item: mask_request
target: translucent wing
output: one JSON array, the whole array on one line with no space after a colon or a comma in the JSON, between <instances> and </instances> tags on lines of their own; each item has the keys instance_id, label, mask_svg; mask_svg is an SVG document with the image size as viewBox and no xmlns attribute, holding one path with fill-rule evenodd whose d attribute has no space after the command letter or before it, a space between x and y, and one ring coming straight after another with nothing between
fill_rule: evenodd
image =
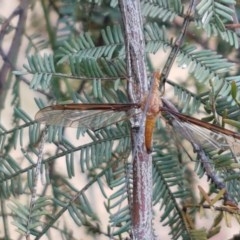
<instances>
[{"instance_id":1,"label":"translucent wing","mask_svg":"<svg viewBox=\"0 0 240 240\"><path fill-rule=\"evenodd\" d=\"M207 145L217 149L225 150L230 148L232 152L236 155L240 156L240 151L235 147L240 145L240 135L237 133L227 129L222 128L218 126L204 122L195 118L179 113L173 105L167 100L163 99L164 106L161 110L166 113L169 120L174 129L178 134L186 139L190 142L202 146Z\"/></svg>"},{"instance_id":2,"label":"translucent wing","mask_svg":"<svg viewBox=\"0 0 240 240\"><path fill-rule=\"evenodd\" d=\"M128 111L134 108L139 108L139 104L66 104L64 105L55 105L47 107L42 109L36 114L35 119L39 122L49 125L61 126L66 127L76 127L87 128L93 130L97 130L104 127L125 119L131 118L131 113Z\"/></svg>"},{"instance_id":3,"label":"translucent wing","mask_svg":"<svg viewBox=\"0 0 240 240\"><path fill-rule=\"evenodd\" d=\"M240 140L235 138L234 136L227 135L223 133L219 132L217 133L203 127L198 126L187 122L180 121L176 119L172 121L172 125L174 129L178 134L186 139L190 142L192 142L202 146L210 146L214 149L218 149L225 150L229 148L236 148L233 146L239 145L240 147ZM233 151L238 155L240 155L239 152Z\"/></svg>"}]
</instances>

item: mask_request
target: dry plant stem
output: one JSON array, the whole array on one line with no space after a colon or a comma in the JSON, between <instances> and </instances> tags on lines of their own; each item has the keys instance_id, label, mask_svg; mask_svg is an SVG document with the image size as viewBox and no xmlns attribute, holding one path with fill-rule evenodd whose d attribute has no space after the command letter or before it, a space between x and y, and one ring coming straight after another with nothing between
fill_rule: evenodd
<instances>
[{"instance_id":1,"label":"dry plant stem","mask_svg":"<svg viewBox=\"0 0 240 240\"><path fill-rule=\"evenodd\" d=\"M5 34L5 30L9 25L10 20L17 15L19 15L19 17L16 29L8 54L5 55L2 48L0 46L0 53L1 55L4 59L4 63L0 70L0 92L1 97L0 102L4 102L1 100L5 99L5 94L2 93L7 91L5 91L6 87L5 85L6 80L8 77L11 67L10 62L13 66L16 60L16 56L18 55L19 49L21 45L22 33L23 33L26 22L28 6L29 4L29 0L21 0L20 4L17 9L13 12L9 19L7 20L6 21L1 30L0 35L0 41L1 43L3 39ZM2 107L2 103L0 107L1 109Z\"/></svg>"},{"instance_id":2,"label":"dry plant stem","mask_svg":"<svg viewBox=\"0 0 240 240\"><path fill-rule=\"evenodd\" d=\"M197 144L192 141L191 142L192 146L194 150L197 154L197 156L200 162L201 162L204 169L208 178L213 183L214 183L219 190L224 189L226 189L226 185L218 176L216 172L212 167L210 161L208 157L205 153L203 149ZM230 195L228 191L226 190L223 197L224 199L224 203L230 203L237 206L234 200Z\"/></svg>"},{"instance_id":3,"label":"dry plant stem","mask_svg":"<svg viewBox=\"0 0 240 240\"><path fill-rule=\"evenodd\" d=\"M129 97L131 101L135 103L141 101L145 95L148 90L147 79L147 73L145 63L145 41L143 33L143 28L141 15L140 8L140 3L138 0L130 1L124 0L120 0L119 2L123 21L124 33L125 46L126 52L127 68L127 72L129 79L128 83Z\"/></svg>"},{"instance_id":4,"label":"dry plant stem","mask_svg":"<svg viewBox=\"0 0 240 240\"><path fill-rule=\"evenodd\" d=\"M240 213L238 208L229 206L214 206L206 204L201 205L193 204L184 204L183 208L186 209L191 208L189 209L197 208L201 208L208 209L212 210L213 209L217 211L223 212L227 212L233 214L237 214L239 215Z\"/></svg>"},{"instance_id":5,"label":"dry plant stem","mask_svg":"<svg viewBox=\"0 0 240 240\"><path fill-rule=\"evenodd\" d=\"M192 15L195 5L195 0L192 0L189 5L183 24L181 28L181 32L179 36L178 36L170 53L166 63L161 73L161 77L160 81L161 85L160 87L164 89L164 85L168 76L175 59L182 45L184 38L186 34L186 31L190 23Z\"/></svg>"},{"instance_id":6,"label":"dry plant stem","mask_svg":"<svg viewBox=\"0 0 240 240\"><path fill-rule=\"evenodd\" d=\"M141 115L133 120L132 127L133 163L133 188L131 212L132 220L132 237L137 240L142 239L146 239L150 240L153 239L152 228L152 156L146 153L144 141L144 126L145 120ZM127 64L127 73L129 78L128 85L128 94L131 101L135 103L141 101L147 90L147 75L145 63L145 46L143 32L143 28L140 9L140 2L137 0L121 0L119 1L123 22ZM138 123L140 123L140 128L137 130ZM133 85L134 82L137 85Z\"/></svg>"}]
</instances>

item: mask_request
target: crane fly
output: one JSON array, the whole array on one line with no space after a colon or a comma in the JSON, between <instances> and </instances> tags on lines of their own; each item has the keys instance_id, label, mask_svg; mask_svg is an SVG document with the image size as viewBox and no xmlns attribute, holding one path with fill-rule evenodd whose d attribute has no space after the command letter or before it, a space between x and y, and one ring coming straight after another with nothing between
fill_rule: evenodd
<instances>
[{"instance_id":1,"label":"crane fly","mask_svg":"<svg viewBox=\"0 0 240 240\"><path fill-rule=\"evenodd\" d=\"M240 135L232 131L197 119L181 113L165 98L161 98L158 89L159 84L158 80L160 76L155 73L155 80L153 86L151 95L147 97L142 103L97 104L81 104L77 103L48 106L42 109L36 114L35 118L38 122L50 125L69 127L83 127L95 131L120 121L128 119L143 112L146 106L145 140L145 144L147 152L150 153L152 148L152 135L156 119L160 113L164 113L170 116L180 123L181 123L192 132L200 132L199 128L207 129L210 132L227 136L240 140ZM206 135L203 132L202 136Z\"/></svg>"}]
</instances>

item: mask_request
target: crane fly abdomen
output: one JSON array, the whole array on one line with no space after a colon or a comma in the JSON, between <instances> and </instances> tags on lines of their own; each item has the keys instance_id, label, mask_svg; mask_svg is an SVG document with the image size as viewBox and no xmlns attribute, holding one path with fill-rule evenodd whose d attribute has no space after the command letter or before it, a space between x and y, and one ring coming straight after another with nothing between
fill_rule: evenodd
<instances>
[{"instance_id":1,"label":"crane fly abdomen","mask_svg":"<svg viewBox=\"0 0 240 240\"><path fill-rule=\"evenodd\" d=\"M155 125L156 120L156 116L147 116L145 126L145 145L147 153L150 154L152 151L152 142L153 132Z\"/></svg>"},{"instance_id":2,"label":"crane fly abdomen","mask_svg":"<svg viewBox=\"0 0 240 240\"><path fill-rule=\"evenodd\" d=\"M160 111L160 109L162 104L159 91L158 89L159 85L160 74L155 72L154 76L154 80L150 94L147 95L142 104L141 108L143 112L146 110L146 114L145 131L145 144L146 150L148 154L152 152L152 140L153 132L155 125L156 119Z\"/></svg>"}]
</instances>

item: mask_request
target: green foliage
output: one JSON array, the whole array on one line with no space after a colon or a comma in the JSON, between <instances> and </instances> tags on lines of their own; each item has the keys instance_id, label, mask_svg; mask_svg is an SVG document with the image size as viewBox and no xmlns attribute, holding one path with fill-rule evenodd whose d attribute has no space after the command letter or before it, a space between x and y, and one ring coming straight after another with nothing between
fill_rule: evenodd
<instances>
[{"instance_id":1,"label":"green foliage","mask_svg":"<svg viewBox=\"0 0 240 240\"><path fill-rule=\"evenodd\" d=\"M29 217L30 213L28 207L29 206L23 206L22 204L15 201L9 207L12 211L15 216L16 214L14 224L18 229L21 233L29 233L36 236L38 235L37 230L36 230L39 226L43 226L44 224L43 220L42 220L44 217L49 218L51 217L49 213L49 211L47 211L47 207L50 206L50 202L48 198L46 197L41 197L36 200L32 215L30 216ZM31 219L31 221L28 220Z\"/></svg>"},{"instance_id":2,"label":"green foliage","mask_svg":"<svg viewBox=\"0 0 240 240\"><path fill-rule=\"evenodd\" d=\"M187 228L182 218L182 214L177 202L178 198L179 199L183 200L191 197L191 193L188 188L187 184L183 177L183 169L173 154L173 156L164 154L161 152L156 151L156 155L154 156L153 167L153 204L160 204L160 209L164 208L164 213L161 217L161 221L163 221L164 225L168 225L172 226L172 230L171 234L173 239L178 239L181 235L184 239L188 239ZM177 189L173 190L173 186Z\"/></svg>"},{"instance_id":3,"label":"green foliage","mask_svg":"<svg viewBox=\"0 0 240 240\"><path fill-rule=\"evenodd\" d=\"M28 39L27 54L27 63L22 64L25 72L15 71L16 78L12 94L12 127L8 129L4 124L0 124L0 193L1 201L13 201L8 207L14 216L14 224L22 235L33 235L38 239L55 229L61 234L62 239L74 239L63 214L67 211L69 219L79 227L84 227L96 240L100 235L108 238L123 239L130 235L132 223L131 214L133 187L133 171L131 161L131 128L128 120L121 123L115 123L96 131L77 129L69 138L65 128L57 126L49 126L45 148L52 146L51 150L40 149L39 142L42 136L42 126L29 116L26 109L21 109L19 80L26 73L31 75L30 88L43 94L48 100L34 100L40 109L48 105L54 104L56 99L68 99L78 103L128 103L127 86L127 68L124 41L117 1L51 1L47 9L42 2L49 40L43 39L40 34L24 35ZM193 114L199 110L208 115L206 120L219 124L226 119L226 124L240 119L238 92L240 81L240 76L232 76L235 65L228 60L230 54L224 57L218 52L208 49L203 50L205 37L214 39L215 44L223 43L230 46L233 54L239 46L238 36L234 31L227 29L225 25L233 22L233 8L229 6L236 1L215 1L201 0L196 7L196 13L191 18L191 24L187 32L194 32L200 40L188 35L183 46L179 46L179 54L176 62L179 68L188 68L188 73L194 81L192 85L203 89L200 93L189 90L187 85L168 79L166 85L174 90L175 100L184 113ZM222 221L223 217L209 229L198 228L195 224L200 208L216 206L206 205L208 195L212 198L220 191L215 184L202 200L198 200L192 184L193 180L188 166L190 162L194 162L194 171L199 178L207 174L201 158L188 152L185 148L182 135L173 138L176 129L171 132L161 124L155 132L153 150L153 204L157 221L170 228L171 239L208 239L219 232L218 224ZM181 27L177 26L175 18L185 18L184 5L180 0L162 1L141 1L141 10L145 20L143 28L147 54L155 54L160 50L168 51L174 47L174 41L169 36L177 37L181 32ZM239 191L239 156L235 156L234 149L227 148L228 139L221 138L223 146L215 146L209 138L205 141L201 149L207 157L214 173L220 178L232 200L238 203L240 199ZM45 178L46 186L43 191L38 191L33 209L29 212L29 207L14 198L33 194L36 160L42 153L41 177ZM224 211L239 220L238 209L232 209L226 204L224 209L215 209L216 214ZM88 179L79 186L75 186L71 181L83 175ZM56 26L47 19L53 12L58 17ZM98 214L96 205L105 205L105 215ZM64 161L65 174L57 172L59 165ZM52 54L42 54L41 50L51 47ZM90 138L89 143L75 142L84 137ZM12 218L2 206L2 217ZM82 23L83 33L78 30L77 23ZM16 150L20 151L20 157L13 157ZM108 216L107 227L101 224ZM95 186L99 195L91 194ZM15 30L10 24L7 33ZM171 124L169 117L165 116L165 122ZM156 234L160 224L153 226ZM218 202L223 205L224 194ZM6 230L5 235L10 239L10 235ZM149 79L153 76L149 69ZM5 19L1 18L1 26ZM200 138L201 134L195 133ZM168 93L164 95L169 98Z\"/></svg>"}]
</instances>

